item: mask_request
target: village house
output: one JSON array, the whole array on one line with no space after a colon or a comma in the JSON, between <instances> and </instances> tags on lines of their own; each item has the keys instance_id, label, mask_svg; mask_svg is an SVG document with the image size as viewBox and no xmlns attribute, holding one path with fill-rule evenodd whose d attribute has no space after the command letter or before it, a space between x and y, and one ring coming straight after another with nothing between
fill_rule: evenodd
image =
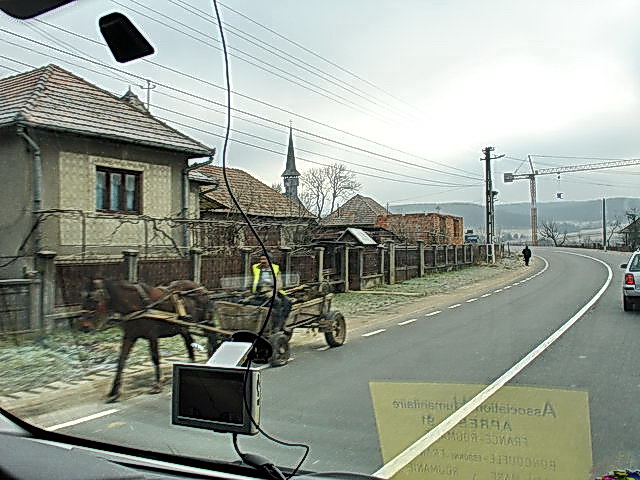
<instances>
[{"instance_id":1,"label":"village house","mask_svg":"<svg viewBox=\"0 0 640 480\"><path fill-rule=\"evenodd\" d=\"M59 258L97 258L121 255L122 248L139 248L151 253L157 250L165 255L183 255L190 246L186 226L175 220L198 217L198 192L202 183L216 183L206 178L189 180L189 159L213 156L213 149L187 136L155 118L130 90L121 98L55 65L50 65L0 80L0 167L2 174L0 199L0 278L15 277L32 268L34 253L41 251L54 251Z\"/></svg>"},{"instance_id":2,"label":"village house","mask_svg":"<svg viewBox=\"0 0 640 480\"><path fill-rule=\"evenodd\" d=\"M464 244L463 218L461 217L436 213L415 213L411 214L390 214L377 216L376 225L391 231L405 242L414 243L418 241L422 241L426 244L436 244L459 245Z\"/></svg>"},{"instance_id":3,"label":"village house","mask_svg":"<svg viewBox=\"0 0 640 480\"><path fill-rule=\"evenodd\" d=\"M637 218L629 223L626 227L622 228L619 233L623 236L624 240L624 244L634 249L640 247L640 218Z\"/></svg>"}]
</instances>

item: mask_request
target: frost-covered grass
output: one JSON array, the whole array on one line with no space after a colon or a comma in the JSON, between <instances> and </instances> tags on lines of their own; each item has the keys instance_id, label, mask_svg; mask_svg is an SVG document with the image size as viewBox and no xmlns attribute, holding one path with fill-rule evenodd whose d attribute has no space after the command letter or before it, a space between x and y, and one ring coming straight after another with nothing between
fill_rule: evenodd
<instances>
[{"instance_id":1,"label":"frost-covered grass","mask_svg":"<svg viewBox=\"0 0 640 480\"><path fill-rule=\"evenodd\" d=\"M17 344L9 340L1 341L0 347L0 394L26 390L38 387L57 381L66 381L80 379L88 374L103 370L115 371L122 334L118 327L98 333L86 333L63 331L47 334ZM182 337L176 337L160 339L160 356L187 355ZM140 364L151 360L147 340L139 339L132 350L126 365Z\"/></svg>"},{"instance_id":2,"label":"frost-covered grass","mask_svg":"<svg viewBox=\"0 0 640 480\"><path fill-rule=\"evenodd\" d=\"M416 296L408 296L394 295L393 292L418 294L420 296L427 296L449 292L458 288L491 278L506 272L519 270L525 268L522 259L515 257L502 259L494 265L483 265L473 266L458 270L429 274L423 277L410 280L392 285L382 285L373 289L377 292L389 292L389 295L381 294L352 293L336 294L331 306L346 315L374 313L378 310L387 306L415 300Z\"/></svg>"}]
</instances>

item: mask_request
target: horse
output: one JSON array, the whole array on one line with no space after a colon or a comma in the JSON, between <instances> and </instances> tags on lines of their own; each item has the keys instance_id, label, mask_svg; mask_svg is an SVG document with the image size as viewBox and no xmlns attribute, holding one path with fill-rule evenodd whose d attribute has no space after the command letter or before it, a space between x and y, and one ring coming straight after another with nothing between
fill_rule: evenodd
<instances>
[{"instance_id":1,"label":"horse","mask_svg":"<svg viewBox=\"0 0 640 480\"><path fill-rule=\"evenodd\" d=\"M125 316L138 312L142 312L150 306L154 309L170 312L176 312L176 306L170 295L173 291L182 298L190 322L199 323L207 320L209 309L209 302L206 290L198 284L189 280L180 280L172 282L165 288L149 286L143 283L135 283L119 280L91 279L83 293L83 307L87 312L78 323L79 330L88 331L95 328L100 316L115 312ZM138 338L146 338L149 342L151 354L155 369L155 382L150 393L160 393L162 389L158 345L158 339L178 335L183 337L190 361L195 362L193 346L194 341L187 327L161 320L145 317L143 312L120 322L123 332L122 341L116 374L112 387L107 397L107 403L118 401L123 370L132 347ZM215 333L207 334L210 355L217 344L217 337Z\"/></svg>"}]
</instances>

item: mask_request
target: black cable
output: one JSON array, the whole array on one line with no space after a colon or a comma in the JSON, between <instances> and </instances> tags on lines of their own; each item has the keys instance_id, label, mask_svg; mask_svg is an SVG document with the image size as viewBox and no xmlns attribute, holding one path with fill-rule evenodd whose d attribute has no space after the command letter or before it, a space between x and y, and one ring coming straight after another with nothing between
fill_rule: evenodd
<instances>
[{"instance_id":1,"label":"black cable","mask_svg":"<svg viewBox=\"0 0 640 480\"><path fill-rule=\"evenodd\" d=\"M230 134L231 122L231 86L228 57L227 52L223 29L217 4L217 0L212 0L218 24L223 53L225 72L227 107L227 122L222 152L222 166L224 182L228 192L235 206L238 210L257 241L264 255L267 259L269 267L271 271L273 284L272 292L266 316L253 342L252 349L255 349L258 341L265 331L272 313L276 295L278 294L275 270L269 254L265 245L246 214L242 209L233 192L227 177L226 168L226 153ZM293 477L297 472L302 464L306 459L311 448L305 444L284 442L270 435L259 426L253 417L250 410L246 393L246 388L252 361L248 360L243 382L243 397L244 407L250 418L251 422L260 433L273 442L286 446L304 448L305 452L301 460L292 473L287 478Z\"/></svg>"}]
</instances>

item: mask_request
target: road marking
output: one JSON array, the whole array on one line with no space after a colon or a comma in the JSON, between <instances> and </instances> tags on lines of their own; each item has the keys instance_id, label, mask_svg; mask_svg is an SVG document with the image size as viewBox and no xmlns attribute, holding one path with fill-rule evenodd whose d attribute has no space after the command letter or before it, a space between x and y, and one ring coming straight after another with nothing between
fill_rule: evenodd
<instances>
[{"instance_id":1,"label":"road marking","mask_svg":"<svg viewBox=\"0 0 640 480\"><path fill-rule=\"evenodd\" d=\"M486 294L481 295L481 298L485 298L490 296L493 294L489 293L484 293Z\"/></svg>"},{"instance_id":2,"label":"road marking","mask_svg":"<svg viewBox=\"0 0 640 480\"><path fill-rule=\"evenodd\" d=\"M597 258L586 255L570 252L561 252L567 254L579 256L593 260L600 263L606 267L608 274L607 279L603 285L587 303L566 322L530 352L483 390L457 410L378 470L371 476L387 479L391 478L454 427L530 364L580 319L603 295L611 283L613 273L610 267L603 261ZM543 257L539 257L546 263L545 271L549 264Z\"/></svg>"},{"instance_id":3,"label":"road marking","mask_svg":"<svg viewBox=\"0 0 640 480\"><path fill-rule=\"evenodd\" d=\"M417 321L417 319L413 318L415 319L411 319L401 322L398 323L399 326L407 325L413 323Z\"/></svg>"},{"instance_id":4,"label":"road marking","mask_svg":"<svg viewBox=\"0 0 640 480\"><path fill-rule=\"evenodd\" d=\"M494 290L494 293L498 293L503 291L502 287L501 289Z\"/></svg>"},{"instance_id":5,"label":"road marking","mask_svg":"<svg viewBox=\"0 0 640 480\"><path fill-rule=\"evenodd\" d=\"M438 311L431 312L425 315L425 317L428 317L436 315L442 312L440 310L436 310Z\"/></svg>"},{"instance_id":6,"label":"road marking","mask_svg":"<svg viewBox=\"0 0 640 480\"><path fill-rule=\"evenodd\" d=\"M385 329L379 329L362 335L363 337L367 337L375 335L383 332L387 330Z\"/></svg>"},{"instance_id":7,"label":"road marking","mask_svg":"<svg viewBox=\"0 0 640 480\"><path fill-rule=\"evenodd\" d=\"M467 300L466 299L466 303L470 303L474 302L478 300L478 298L472 298Z\"/></svg>"},{"instance_id":8,"label":"road marking","mask_svg":"<svg viewBox=\"0 0 640 480\"><path fill-rule=\"evenodd\" d=\"M514 282L516 283L512 284L512 286L516 286L520 284L520 282Z\"/></svg>"},{"instance_id":9,"label":"road marking","mask_svg":"<svg viewBox=\"0 0 640 480\"><path fill-rule=\"evenodd\" d=\"M512 288L512 286L510 285L506 285L508 286L503 287L503 290L506 290Z\"/></svg>"},{"instance_id":10,"label":"road marking","mask_svg":"<svg viewBox=\"0 0 640 480\"><path fill-rule=\"evenodd\" d=\"M449 309L453 309L461 306L461 304L457 303L459 304L455 304L448 307Z\"/></svg>"},{"instance_id":11,"label":"road marking","mask_svg":"<svg viewBox=\"0 0 640 480\"><path fill-rule=\"evenodd\" d=\"M315 350L321 351L325 351L329 349L331 347L327 346L322 346L324 347L320 347Z\"/></svg>"},{"instance_id":12,"label":"road marking","mask_svg":"<svg viewBox=\"0 0 640 480\"><path fill-rule=\"evenodd\" d=\"M87 416L74 420L59 424L47 428L45 430L54 431L72 426L89 421L102 417L115 413L119 411L119 409L112 409L94 414Z\"/></svg>"}]
</instances>

